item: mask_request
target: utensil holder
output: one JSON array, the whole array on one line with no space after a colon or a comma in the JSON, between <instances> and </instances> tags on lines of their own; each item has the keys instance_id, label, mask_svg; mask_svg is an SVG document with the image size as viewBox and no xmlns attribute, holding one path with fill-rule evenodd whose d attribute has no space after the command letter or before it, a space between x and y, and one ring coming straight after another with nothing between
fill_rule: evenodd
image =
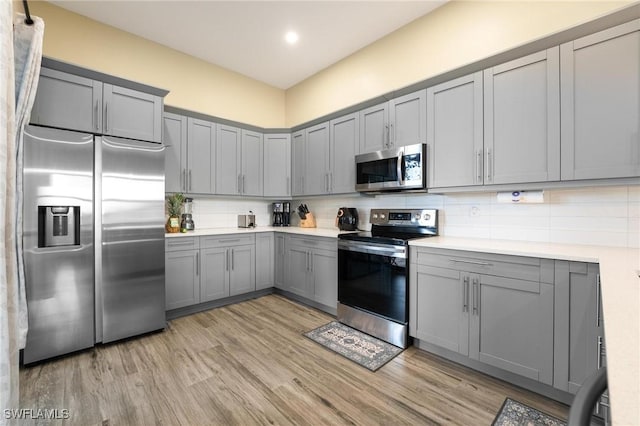
<instances>
[{"instance_id":1,"label":"utensil holder","mask_svg":"<svg viewBox=\"0 0 640 426\"><path fill-rule=\"evenodd\" d=\"M316 228L316 221L312 213L307 213L305 219L301 219L300 222L300 227L305 228Z\"/></svg>"}]
</instances>

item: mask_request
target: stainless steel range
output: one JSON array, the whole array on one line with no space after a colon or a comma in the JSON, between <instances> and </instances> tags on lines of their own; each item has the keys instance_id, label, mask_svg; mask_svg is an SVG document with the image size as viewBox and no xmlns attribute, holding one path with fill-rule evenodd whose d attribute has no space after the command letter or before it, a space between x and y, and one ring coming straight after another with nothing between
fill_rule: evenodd
<instances>
[{"instance_id":1,"label":"stainless steel range","mask_svg":"<svg viewBox=\"0 0 640 426\"><path fill-rule=\"evenodd\" d=\"M409 240L438 235L437 209L372 209L370 215L371 231L339 235L338 248L338 304L337 315L340 322L400 347L406 348L408 344L409 292Z\"/></svg>"}]
</instances>

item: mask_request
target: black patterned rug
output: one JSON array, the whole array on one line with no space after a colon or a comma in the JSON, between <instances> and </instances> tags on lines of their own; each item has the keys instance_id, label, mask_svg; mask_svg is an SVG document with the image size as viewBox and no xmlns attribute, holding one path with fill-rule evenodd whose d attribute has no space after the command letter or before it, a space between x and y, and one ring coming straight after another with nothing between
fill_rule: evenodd
<instances>
[{"instance_id":1,"label":"black patterned rug","mask_svg":"<svg viewBox=\"0 0 640 426\"><path fill-rule=\"evenodd\" d=\"M303 334L314 341L339 354L374 372L404 350L395 346L337 322L334 321Z\"/></svg>"},{"instance_id":2,"label":"black patterned rug","mask_svg":"<svg viewBox=\"0 0 640 426\"><path fill-rule=\"evenodd\" d=\"M553 416L547 414L514 400L506 398L498 414L494 420L491 426L566 426L565 422Z\"/></svg>"}]
</instances>

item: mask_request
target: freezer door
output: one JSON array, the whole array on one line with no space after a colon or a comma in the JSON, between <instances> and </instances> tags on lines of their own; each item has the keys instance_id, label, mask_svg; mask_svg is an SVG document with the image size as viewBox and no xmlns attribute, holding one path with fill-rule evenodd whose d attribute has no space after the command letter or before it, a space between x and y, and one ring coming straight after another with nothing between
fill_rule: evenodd
<instances>
[{"instance_id":1,"label":"freezer door","mask_svg":"<svg viewBox=\"0 0 640 426\"><path fill-rule=\"evenodd\" d=\"M103 312L96 320L101 322L101 330L97 328L97 340L105 343L164 328L165 324L164 249L164 146L152 143L108 137L99 137L96 143L96 174L96 211L100 205L102 214L99 219L101 232L96 234L97 264L98 310Z\"/></svg>"},{"instance_id":2,"label":"freezer door","mask_svg":"<svg viewBox=\"0 0 640 426\"><path fill-rule=\"evenodd\" d=\"M93 346L94 342L94 262L93 229L93 135L33 126L27 126L24 131L24 164L23 243L29 327L23 361L27 364ZM65 240L64 244L54 243L49 237ZM53 212L58 219L48 218L47 213ZM69 219L63 225L60 219ZM73 233L73 238L65 241Z\"/></svg>"}]
</instances>

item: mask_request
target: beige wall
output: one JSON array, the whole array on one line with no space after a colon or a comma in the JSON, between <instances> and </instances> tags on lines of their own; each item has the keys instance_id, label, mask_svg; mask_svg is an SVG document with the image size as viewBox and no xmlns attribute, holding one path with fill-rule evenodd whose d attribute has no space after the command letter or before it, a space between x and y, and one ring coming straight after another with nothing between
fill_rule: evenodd
<instances>
[{"instance_id":1,"label":"beige wall","mask_svg":"<svg viewBox=\"0 0 640 426\"><path fill-rule=\"evenodd\" d=\"M530 41L593 19L631 3L623 1L614 2L604 1L535 1L531 2L509 1L488 2L482 1L451 1L430 14L418 19L293 87L286 91L286 125L291 127L403 87Z\"/></svg>"},{"instance_id":2,"label":"beige wall","mask_svg":"<svg viewBox=\"0 0 640 426\"><path fill-rule=\"evenodd\" d=\"M31 14L45 19L44 55L53 58L109 74L169 90L165 104L262 127L285 127L285 96L284 91L171 49L41 1L29 1ZM22 4L14 2L14 11L22 13Z\"/></svg>"},{"instance_id":3,"label":"beige wall","mask_svg":"<svg viewBox=\"0 0 640 426\"><path fill-rule=\"evenodd\" d=\"M411 23L289 89L284 91L114 28L57 7L45 2L31 0L31 13L46 19L44 54L50 57L125 78L170 90L165 102L169 105L263 127L291 127L400 88L555 32L595 18L629 4L631 1L496 1L451 1L434 12ZM21 2L14 0L15 11L22 11Z\"/></svg>"}]
</instances>

